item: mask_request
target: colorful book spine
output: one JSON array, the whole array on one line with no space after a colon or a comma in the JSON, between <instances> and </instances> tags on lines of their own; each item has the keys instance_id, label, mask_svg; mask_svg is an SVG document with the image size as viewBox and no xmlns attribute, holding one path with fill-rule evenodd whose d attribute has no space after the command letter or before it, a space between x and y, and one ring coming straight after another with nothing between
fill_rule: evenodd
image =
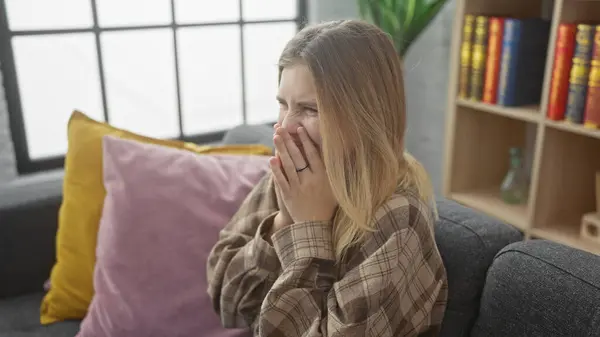
<instances>
[{"instance_id":1,"label":"colorful book spine","mask_svg":"<svg viewBox=\"0 0 600 337\"><path fill-rule=\"evenodd\" d=\"M555 50L550 92L547 115L550 120L562 120L564 119L569 89L569 73L572 66L572 59L575 46L576 24L561 23L558 28Z\"/></svg>"},{"instance_id":2,"label":"colorful book spine","mask_svg":"<svg viewBox=\"0 0 600 337\"><path fill-rule=\"evenodd\" d=\"M590 64L593 48L593 42L595 27L587 24L577 24L576 44L573 59L573 63L570 74L569 81L569 90L566 113L566 120L572 123L581 124L584 122L584 116L590 68Z\"/></svg>"},{"instance_id":3,"label":"colorful book spine","mask_svg":"<svg viewBox=\"0 0 600 337\"><path fill-rule=\"evenodd\" d=\"M483 96L483 91L487 51L489 24L488 16L477 16L475 22L475 30L471 63L471 75L469 96L472 101L481 101Z\"/></svg>"},{"instance_id":4,"label":"colorful book spine","mask_svg":"<svg viewBox=\"0 0 600 337\"><path fill-rule=\"evenodd\" d=\"M459 91L458 96L464 99L468 98L469 94L469 85L471 64L472 46L473 34L474 28L475 16L471 15L465 15L463 29L463 34L461 48L460 75L459 73Z\"/></svg>"},{"instance_id":5,"label":"colorful book spine","mask_svg":"<svg viewBox=\"0 0 600 337\"><path fill-rule=\"evenodd\" d=\"M502 59L500 69L497 104L505 106L521 106L539 104L541 99L550 29L550 21L542 18L529 18L523 19L505 18L502 51Z\"/></svg>"},{"instance_id":6,"label":"colorful book spine","mask_svg":"<svg viewBox=\"0 0 600 337\"><path fill-rule=\"evenodd\" d=\"M584 126L586 127L595 129L600 128L600 26L596 26L593 48L593 52L591 60L591 67L589 77L585 113L585 121Z\"/></svg>"},{"instance_id":7,"label":"colorful book spine","mask_svg":"<svg viewBox=\"0 0 600 337\"><path fill-rule=\"evenodd\" d=\"M513 95L514 87L508 83L510 79L514 77L516 70L514 54L515 54L518 43L517 39L519 38L521 25L519 20L510 18L506 18L504 25L504 28L502 46L502 52L497 94L497 103L503 105L510 100Z\"/></svg>"},{"instance_id":8,"label":"colorful book spine","mask_svg":"<svg viewBox=\"0 0 600 337\"><path fill-rule=\"evenodd\" d=\"M485 77L483 98L482 101L491 104L495 104L497 100L498 79L500 70L500 64L502 48L502 43L504 22L504 18L498 17L492 17L489 21L489 33Z\"/></svg>"}]
</instances>

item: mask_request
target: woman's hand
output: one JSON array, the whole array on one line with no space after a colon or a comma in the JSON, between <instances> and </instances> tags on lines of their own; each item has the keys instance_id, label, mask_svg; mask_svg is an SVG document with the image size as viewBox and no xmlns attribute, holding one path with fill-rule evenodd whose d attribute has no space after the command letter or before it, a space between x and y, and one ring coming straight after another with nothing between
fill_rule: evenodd
<instances>
[{"instance_id":1,"label":"woman's hand","mask_svg":"<svg viewBox=\"0 0 600 337\"><path fill-rule=\"evenodd\" d=\"M328 221L333 218L337 204L330 187L324 164L316 147L304 128L300 127L298 133L305 155L301 151L287 131L282 128L277 128L274 138L274 143L278 155L270 160L270 165L274 175L275 181L281 192L282 197L291 217L294 222L316 221Z\"/></svg>"},{"instance_id":2,"label":"woman's hand","mask_svg":"<svg viewBox=\"0 0 600 337\"><path fill-rule=\"evenodd\" d=\"M294 222L289 213L283 200L279 186L278 186L276 182L275 187L279 211L275 217L273 223L273 225L270 232L269 237L273 234L280 229L284 228L286 226L290 225Z\"/></svg>"},{"instance_id":3,"label":"woman's hand","mask_svg":"<svg viewBox=\"0 0 600 337\"><path fill-rule=\"evenodd\" d=\"M279 208L279 212L276 219L276 226L275 230L279 229L282 227L293 223L293 220L290 215L283 199L280 187L276 183L275 188L277 203ZM277 122L274 126L274 132L281 126ZM279 159L279 153L276 148L275 153L276 158Z\"/></svg>"}]
</instances>

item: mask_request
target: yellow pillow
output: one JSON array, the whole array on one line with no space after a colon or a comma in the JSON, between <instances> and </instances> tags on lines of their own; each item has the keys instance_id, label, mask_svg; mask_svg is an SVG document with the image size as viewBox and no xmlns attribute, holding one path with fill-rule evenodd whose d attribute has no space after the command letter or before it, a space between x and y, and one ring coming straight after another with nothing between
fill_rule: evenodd
<instances>
[{"instance_id":1,"label":"yellow pillow","mask_svg":"<svg viewBox=\"0 0 600 337\"><path fill-rule=\"evenodd\" d=\"M53 267L50 278L51 288L44 298L41 305L41 324L48 324L64 320L84 318L94 293L93 278L97 233L104 202L105 192L103 181L102 152L102 138L107 135L175 148L183 149L201 154L231 154L270 155L272 150L263 145L200 146L180 141L156 139L139 135L116 128L106 123L95 121L79 111L74 111L68 123L68 149L65 160L65 171L63 187L63 199L59 213L59 222L56 240L56 263Z\"/></svg>"}]
</instances>

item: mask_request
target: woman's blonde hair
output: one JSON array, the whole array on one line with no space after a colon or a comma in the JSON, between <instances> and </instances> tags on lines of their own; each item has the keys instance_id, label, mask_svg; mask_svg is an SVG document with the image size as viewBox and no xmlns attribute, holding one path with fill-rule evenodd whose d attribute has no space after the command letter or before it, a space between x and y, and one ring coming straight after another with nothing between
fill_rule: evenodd
<instances>
[{"instance_id":1,"label":"woman's blonde hair","mask_svg":"<svg viewBox=\"0 0 600 337\"><path fill-rule=\"evenodd\" d=\"M389 36L375 25L357 20L342 20L311 25L301 30L285 47L279 61L279 77L283 69L300 63L307 65L313 77L316 90L324 161L333 192L339 204L334 225L334 242L338 261L352 245L359 243L366 233L373 229L375 213L391 196L397 188L416 191L423 201L431 204L435 211L434 195L428 176L421 164L404 150L404 138L406 123L405 96L401 61Z\"/></svg>"}]
</instances>

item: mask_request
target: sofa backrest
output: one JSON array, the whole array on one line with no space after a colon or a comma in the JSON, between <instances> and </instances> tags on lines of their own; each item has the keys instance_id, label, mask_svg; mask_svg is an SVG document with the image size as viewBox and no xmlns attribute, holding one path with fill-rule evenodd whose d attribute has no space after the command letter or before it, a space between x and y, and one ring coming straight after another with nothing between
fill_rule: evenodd
<instances>
[{"instance_id":1,"label":"sofa backrest","mask_svg":"<svg viewBox=\"0 0 600 337\"><path fill-rule=\"evenodd\" d=\"M32 181L0 188L0 298L12 297L23 294L42 291L55 260L55 237L61 200L62 175L55 173L40 176ZM522 234L513 227L480 213L451 201L440 199L437 204L440 217L435 229L436 240L447 271L449 286L449 300L441 335L448 337L468 335L478 314L481 295L488 269L497 253L508 244L522 240Z\"/></svg>"},{"instance_id":2,"label":"sofa backrest","mask_svg":"<svg viewBox=\"0 0 600 337\"><path fill-rule=\"evenodd\" d=\"M62 199L61 195L62 185L62 171L53 171L21 179L7 185L0 186L0 298L4 298L29 293L42 291L44 283L48 277L55 260L55 237L58 220L58 211Z\"/></svg>"}]
</instances>

